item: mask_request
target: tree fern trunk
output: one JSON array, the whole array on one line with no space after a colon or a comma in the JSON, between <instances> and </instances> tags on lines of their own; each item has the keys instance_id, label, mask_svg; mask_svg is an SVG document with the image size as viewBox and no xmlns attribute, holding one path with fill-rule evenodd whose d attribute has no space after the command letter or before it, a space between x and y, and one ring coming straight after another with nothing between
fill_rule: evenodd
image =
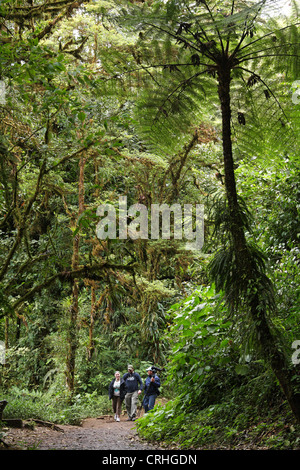
<instances>
[{"instance_id":1,"label":"tree fern trunk","mask_svg":"<svg viewBox=\"0 0 300 470\"><path fill-rule=\"evenodd\" d=\"M229 210L231 236L239 279L247 286L253 285L253 292L249 306L252 320L255 326L263 357L267 360L278 380L289 404L298 422L300 422L300 395L293 390L292 377L293 373L284 354L278 347L277 341L272 333L267 319L266 310L259 292L259 281L255 267L255 263L248 249L242 220L239 207L234 168L231 133L230 84L231 80L230 63L228 58L228 63L220 65L218 73L218 93L221 106L222 120L222 132L225 184L227 198Z\"/></svg>"},{"instance_id":2,"label":"tree fern trunk","mask_svg":"<svg viewBox=\"0 0 300 470\"><path fill-rule=\"evenodd\" d=\"M258 337L259 337L262 354L270 365L280 385L292 411L299 424L300 422L300 394L294 388L292 379L296 372L289 368L287 359L283 352L279 349L275 338L271 330L265 313L261 307L261 300L257 294L254 294L250 306L252 319L255 325Z\"/></svg>"},{"instance_id":3,"label":"tree fern trunk","mask_svg":"<svg viewBox=\"0 0 300 470\"><path fill-rule=\"evenodd\" d=\"M223 152L225 180L225 187L229 210L230 215L231 231L232 239L235 251L239 256L238 259L246 255L246 241L242 222L240 216L238 200L236 186L233 157L231 131L231 117L230 94L230 87L231 75L230 64L227 66L223 66L218 75L219 81L218 92L221 106L222 120L222 130Z\"/></svg>"}]
</instances>

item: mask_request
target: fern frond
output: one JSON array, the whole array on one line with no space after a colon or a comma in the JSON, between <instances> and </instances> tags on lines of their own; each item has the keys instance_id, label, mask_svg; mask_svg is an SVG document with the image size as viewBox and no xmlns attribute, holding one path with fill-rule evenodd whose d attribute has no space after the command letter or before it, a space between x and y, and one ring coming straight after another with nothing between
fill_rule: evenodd
<instances>
[{"instance_id":1,"label":"fern frond","mask_svg":"<svg viewBox=\"0 0 300 470\"><path fill-rule=\"evenodd\" d=\"M219 239L223 236L226 240L230 239L231 227L231 219L229 211L228 202L224 194L216 193L212 200L212 204L209 213L209 219L214 221L214 230L212 236ZM246 203L242 197L238 197L238 208L242 225L245 230L250 233L252 232L253 217L246 204Z\"/></svg>"},{"instance_id":2,"label":"fern frond","mask_svg":"<svg viewBox=\"0 0 300 470\"><path fill-rule=\"evenodd\" d=\"M243 259L237 259L235 251L231 244L218 250L210 262L208 267L210 276L215 281L216 291L223 291L232 314L242 307L244 310L249 308L254 297L258 295L263 309L270 312L274 311L275 307L275 297L273 284L265 272L265 265L266 257L254 243L251 242L247 244L247 253L243 254L250 257L252 261L252 273L245 273L243 269Z\"/></svg>"},{"instance_id":3,"label":"fern frond","mask_svg":"<svg viewBox=\"0 0 300 470\"><path fill-rule=\"evenodd\" d=\"M299 32L296 24L290 23L281 18L268 18L270 8L276 8L275 0L223 1L212 2L207 0L191 3L186 0L170 0L165 3L159 1L151 6L145 5L131 5L119 21L137 36L134 52L138 67L138 84L144 89L138 93L136 111L137 132L141 134L152 152L155 147L165 152L172 152L190 133L190 129L205 118L215 122L219 119L219 107L217 91L219 69L229 58L231 62L231 96L233 141L238 156L243 157L251 152L257 153L274 143L283 149L295 139L292 126L296 114L290 110L285 98L284 81L292 79L299 69ZM255 86L247 86L251 76L256 78Z\"/></svg>"},{"instance_id":4,"label":"fern frond","mask_svg":"<svg viewBox=\"0 0 300 470\"><path fill-rule=\"evenodd\" d=\"M207 114L207 108L209 104L207 93L210 85L209 78L205 77L206 70L195 73L189 65L178 70L172 71L167 67L162 73L163 78L161 86L154 91L146 88L139 94L138 101L135 111L135 118L138 123L139 131L143 136L148 145L158 148L162 151L167 152L181 148L186 139L190 138L187 131L200 123Z\"/></svg>"}]
</instances>

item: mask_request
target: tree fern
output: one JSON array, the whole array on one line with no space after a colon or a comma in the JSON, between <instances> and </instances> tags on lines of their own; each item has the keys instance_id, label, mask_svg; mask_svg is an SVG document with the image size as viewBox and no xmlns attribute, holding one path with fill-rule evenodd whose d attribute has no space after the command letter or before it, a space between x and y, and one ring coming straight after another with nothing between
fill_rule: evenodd
<instances>
[{"instance_id":1,"label":"tree fern","mask_svg":"<svg viewBox=\"0 0 300 470\"><path fill-rule=\"evenodd\" d=\"M166 3L156 2L149 8L144 3L142 7L133 5L120 21L136 33L137 39L134 50L137 63L133 70L139 70L139 81L142 86L137 98L136 116L138 131L142 133L147 143L151 143L162 150L168 151L183 138L188 130L205 116L215 122L221 117L215 105L217 101L217 76L224 57L231 58L232 129L237 143L237 155L243 156L250 151L259 152L262 144L267 145L275 136L282 147L293 138L290 122L295 117L289 102L288 112L281 103L281 97L286 92L283 83L287 78L296 80L299 61L297 49L299 38L297 26L292 24L283 25L277 24L274 18L270 19L262 15L264 8L277 6L275 1L234 1L220 2L198 1L194 2L173 0ZM131 71L127 69L123 74L123 79Z\"/></svg>"},{"instance_id":2,"label":"tree fern","mask_svg":"<svg viewBox=\"0 0 300 470\"><path fill-rule=\"evenodd\" d=\"M218 290L224 290L228 304L233 312L242 308L248 312L255 329L262 353L273 369L296 417L300 422L300 391L292 386L292 373L281 348L277 345L268 316L275 308L272 284L265 272L265 257L247 237L249 218L238 196L235 177L234 158L270 147L285 149L294 145L296 140L291 121L293 113L285 110L284 81L296 79L299 61L299 37L296 21L268 19L268 9L277 4L273 0L211 2L207 0L199 0L195 2L171 0L167 2L155 2L149 11L146 6L134 7L126 18L127 25L131 24L139 36L136 46L138 53L138 62L142 75L143 91L138 97L137 120L145 138L154 145L162 141L161 150L170 151L183 135L188 135L191 126L196 126L203 111L206 115L215 114L220 123L224 166L226 204L218 212L217 222L227 234L222 247L215 255L210 264L210 272ZM145 36L147 43L147 53L143 56Z\"/></svg>"}]
</instances>

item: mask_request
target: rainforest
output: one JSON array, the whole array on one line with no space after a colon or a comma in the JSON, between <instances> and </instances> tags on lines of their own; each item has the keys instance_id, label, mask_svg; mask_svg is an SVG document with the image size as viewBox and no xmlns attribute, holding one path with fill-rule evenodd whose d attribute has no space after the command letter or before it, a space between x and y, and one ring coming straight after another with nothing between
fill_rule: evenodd
<instances>
[{"instance_id":1,"label":"rainforest","mask_svg":"<svg viewBox=\"0 0 300 470\"><path fill-rule=\"evenodd\" d=\"M295 1L253 0L2 0L0 6L0 445L11 449L9 423L18 420L79 427L85 419L114 418L108 390L117 370L123 376L131 365L145 383L148 368L153 367L161 381L154 408L143 411L144 386L137 405L140 413L134 425L136 439L167 449L243 449L300 450L300 176L299 153L300 110L300 71L299 4ZM124 399L120 423L109 423L117 426L128 417Z\"/></svg>"}]
</instances>

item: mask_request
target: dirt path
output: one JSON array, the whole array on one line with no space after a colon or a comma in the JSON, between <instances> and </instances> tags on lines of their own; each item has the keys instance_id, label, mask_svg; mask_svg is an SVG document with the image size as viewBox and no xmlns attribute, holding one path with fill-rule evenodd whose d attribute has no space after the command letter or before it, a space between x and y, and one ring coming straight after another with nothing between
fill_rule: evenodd
<instances>
[{"instance_id":1,"label":"dirt path","mask_svg":"<svg viewBox=\"0 0 300 470\"><path fill-rule=\"evenodd\" d=\"M10 428L6 430L3 439L6 443L19 449L40 450L156 450L161 448L144 442L138 438L135 428L135 423L131 421L126 421L126 416L122 416L120 422L115 422L112 416L85 419L81 426L59 425L61 431L55 430L42 426L36 426L32 429L25 428L19 429Z\"/></svg>"}]
</instances>

